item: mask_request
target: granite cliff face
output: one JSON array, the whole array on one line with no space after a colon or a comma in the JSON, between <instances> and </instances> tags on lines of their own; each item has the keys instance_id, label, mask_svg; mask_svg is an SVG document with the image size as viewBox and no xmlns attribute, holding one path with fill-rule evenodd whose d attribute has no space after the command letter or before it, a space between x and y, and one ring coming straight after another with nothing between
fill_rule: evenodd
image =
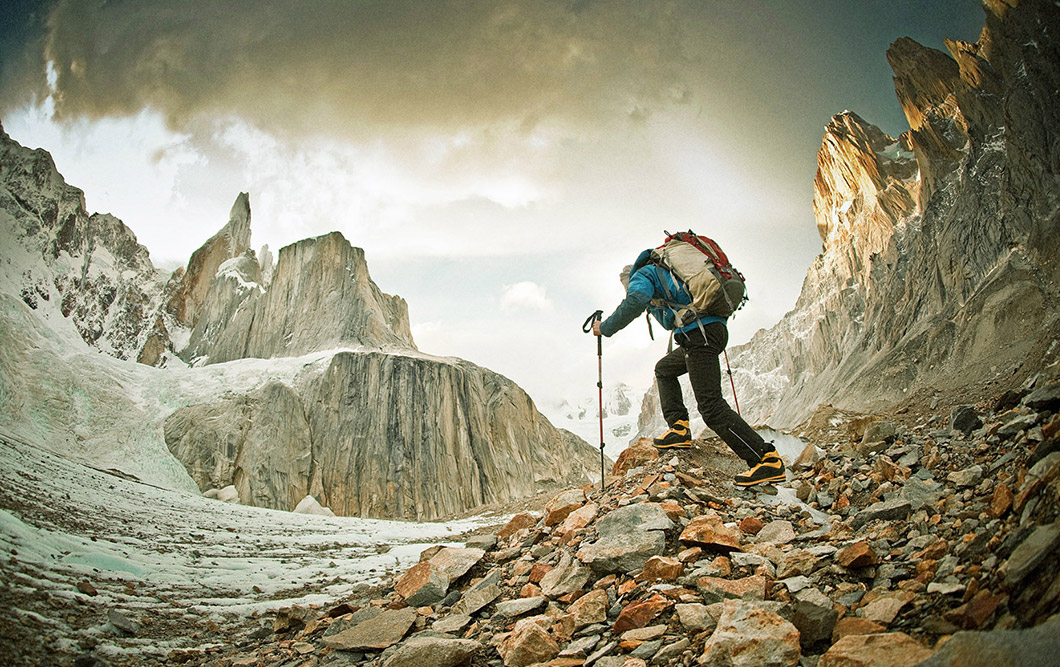
<instances>
[{"instance_id":1,"label":"granite cliff face","mask_svg":"<svg viewBox=\"0 0 1060 667\"><path fill-rule=\"evenodd\" d=\"M599 453L577 437L552 427L522 390L504 377L465 361L419 354L413 341L405 300L383 293L370 277L363 251L336 232L281 248L277 259L252 251L249 195L238 195L226 224L191 256L187 266L167 276L156 270L131 231L113 216L86 214L83 192L64 183L47 152L25 149L0 131L0 235L6 255L0 265L0 287L18 313L2 310L3 326L33 334L24 324L28 317L74 347L55 353L52 342L6 348L0 356L0 387L19 389L19 397L0 396L0 427L25 432L16 422L30 418L54 424L77 424L78 434L89 428L96 443L123 413L138 415L136 429L154 455L169 450L202 491L234 485L242 503L291 510L309 493L339 514L386 518L430 519L488 503L532 494L556 485L583 484L598 473ZM27 373L50 375L46 368L69 365L62 356L76 354L81 373L60 373L64 387L34 397ZM61 415L48 395L92 396L100 381L118 374L125 379L107 385L106 414L92 407L95 401L71 400ZM114 370L81 344L134 364ZM187 476L178 475L172 486L186 489ZM66 335L72 322L81 341Z\"/></svg>"},{"instance_id":2,"label":"granite cliff face","mask_svg":"<svg viewBox=\"0 0 1060 667\"><path fill-rule=\"evenodd\" d=\"M860 410L895 405L916 391L950 392L992 381L1010 385L1056 359L1057 350L1060 217L1060 41L1053 26L1060 25L1060 9L1052 2L1027 1L1018 3L986 2L986 25L978 43L946 42L950 56L907 39L896 40L886 55L895 73L895 90L912 128L895 140L850 112L837 115L827 127L818 157L814 210L825 249L809 269L797 306L772 329L760 331L748 344L729 350L742 407L751 421L787 427L805 419L821 402Z\"/></svg>"},{"instance_id":3,"label":"granite cliff face","mask_svg":"<svg viewBox=\"0 0 1060 667\"><path fill-rule=\"evenodd\" d=\"M289 510L308 493L340 515L426 520L568 484L582 485L598 474L599 454L577 437L555 428L538 412L527 394L506 378L464 361L431 357L416 353L400 354L371 351L345 351L306 363L308 370L295 378L178 409L164 420L164 436L168 446L203 490L235 484L241 502Z\"/></svg>"}]
</instances>

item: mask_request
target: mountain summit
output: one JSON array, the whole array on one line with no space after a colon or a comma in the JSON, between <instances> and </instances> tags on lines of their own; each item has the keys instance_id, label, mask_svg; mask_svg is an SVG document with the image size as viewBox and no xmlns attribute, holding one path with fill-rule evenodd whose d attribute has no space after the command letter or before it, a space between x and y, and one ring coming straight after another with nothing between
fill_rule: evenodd
<instances>
[{"instance_id":1,"label":"mountain summit","mask_svg":"<svg viewBox=\"0 0 1060 667\"><path fill-rule=\"evenodd\" d=\"M194 253L186 266L168 276L155 269L133 232L114 216L86 213L83 192L65 183L46 151L30 151L0 134L0 235L6 255L0 267L3 330L20 333L0 356L0 429L96 466L109 466L163 487L206 490L234 486L240 502L290 511L309 494L341 515L428 520L501 500L524 497L555 486L589 481L599 472L600 453L570 433L553 428L522 389L508 379L466 361L422 354L413 342L405 300L383 293L370 277L364 253L336 232L283 247L274 265L270 254L251 251L250 196L238 194L226 224Z\"/></svg>"}]
</instances>

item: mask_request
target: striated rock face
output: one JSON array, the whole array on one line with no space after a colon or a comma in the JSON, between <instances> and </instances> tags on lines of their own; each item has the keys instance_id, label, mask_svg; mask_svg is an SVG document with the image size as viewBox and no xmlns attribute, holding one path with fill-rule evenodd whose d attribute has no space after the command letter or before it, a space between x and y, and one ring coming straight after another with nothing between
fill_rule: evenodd
<instances>
[{"instance_id":1,"label":"striated rock face","mask_svg":"<svg viewBox=\"0 0 1060 667\"><path fill-rule=\"evenodd\" d=\"M310 476L313 470L312 437L300 398L286 385L275 381L247 395L181 408L168 417L164 424L165 439L173 455L182 462L202 490L235 485L241 504L292 510L311 490Z\"/></svg>"},{"instance_id":2,"label":"striated rock face","mask_svg":"<svg viewBox=\"0 0 1060 667\"><path fill-rule=\"evenodd\" d=\"M528 495L559 484L584 484L592 479L599 463L598 452L571 434L555 429L534 407L528 396L511 381L486 369L457 360L373 352L341 352L329 358L323 371L299 383L305 388L297 391L276 382L249 394L178 410L164 422L167 445L203 489L236 484L242 503L289 509L308 493L340 515L428 520L484 504Z\"/></svg>"},{"instance_id":3,"label":"striated rock face","mask_svg":"<svg viewBox=\"0 0 1060 667\"><path fill-rule=\"evenodd\" d=\"M825 249L809 269L797 306L771 329L761 331L747 344L729 351L742 408L749 421L788 427L808 417L820 402L853 409L893 405L921 388L948 391L993 380L1009 384L1055 360L1056 349L1047 354L1058 330L1060 223L1060 61L1060 39L1045 27L1060 24L1060 10L1052 2L1026 1L1018 3L987 3L987 24L978 43L947 42L950 56L902 38L886 54L895 74L895 88L912 129L896 141L850 112L838 115L827 127L818 158L814 208Z\"/></svg>"},{"instance_id":4,"label":"striated rock face","mask_svg":"<svg viewBox=\"0 0 1060 667\"><path fill-rule=\"evenodd\" d=\"M263 285L260 265L252 254L231 258L218 266L204 296L199 317L194 324L189 345L179 353L188 361L198 359L214 363L249 357L266 358L289 356L347 346L356 346L415 349L411 333L406 302L399 297L384 294L370 278L362 249L352 247L340 233L334 232L314 239L307 239L281 249L270 285Z\"/></svg>"}]
</instances>

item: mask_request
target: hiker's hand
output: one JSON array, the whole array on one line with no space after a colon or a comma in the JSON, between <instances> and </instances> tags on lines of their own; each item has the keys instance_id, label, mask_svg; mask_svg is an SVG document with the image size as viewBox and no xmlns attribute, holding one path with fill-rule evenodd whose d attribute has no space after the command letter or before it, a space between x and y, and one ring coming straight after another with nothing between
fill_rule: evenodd
<instances>
[{"instance_id":1,"label":"hiker's hand","mask_svg":"<svg viewBox=\"0 0 1060 667\"><path fill-rule=\"evenodd\" d=\"M600 328L600 322L601 321L597 320L593 322L593 326L592 331L594 335L598 336L602 336Z\"/></svg>"}]
</instances>

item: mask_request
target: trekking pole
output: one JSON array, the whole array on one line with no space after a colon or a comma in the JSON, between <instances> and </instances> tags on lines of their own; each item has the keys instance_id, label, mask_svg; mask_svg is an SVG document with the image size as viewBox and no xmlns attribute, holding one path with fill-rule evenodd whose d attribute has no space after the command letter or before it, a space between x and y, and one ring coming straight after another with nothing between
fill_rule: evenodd
<instances>
[{"instance_id":1,"label":"trekking pole","mask_svg":"<svg viewBox=\"0 0 1060 667\"><path fill-rule=\"evenodd\" d=\"M596 336L597 340L598 356L598 393L599 397L598 408L600 440L601 486L601 492L605 492L605 471L604 442L602 395L603 386L602 379L602 336ZM583 332L587 333L591 333L595 322L602 320L602 310L597 310L590 316L583 325Z\"/></svg>"},{"instance_id":2,"label":"trekking pole","mask_svg":"<svg viewBox=\"0 0 1060 667\"><path fill-rule=\"evenodd\" d=\"M727 351L723 351L725 357L727 372L729 376L733 394L735 404L738 415L740 415L740 410L736 393L735 386L733 378L733 373L729 364L728 356L727 355Z\"/></svg>"}]
</instances>

